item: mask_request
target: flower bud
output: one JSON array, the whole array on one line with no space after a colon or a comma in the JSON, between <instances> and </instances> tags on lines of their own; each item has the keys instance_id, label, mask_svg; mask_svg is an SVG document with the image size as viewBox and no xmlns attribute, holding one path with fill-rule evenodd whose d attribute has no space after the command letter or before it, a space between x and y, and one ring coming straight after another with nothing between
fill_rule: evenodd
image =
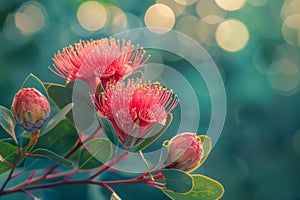
<instances>
[{"instance_id":1,"label":"flower bud","mask_svg":"<svg viewBox=\"0 0 300 200\"><path fill-rule=\"evenodd\" d=\"M169 151L168 156L165 162L166 167L164 168L172 168L182 170L188 172L192 171L199 167L203 154L203 149L202 145L201 140L195 133L183 133L178 135L177 135L170 140L165 142L164 145L168 147Z\"/></svg>"},{"instance_id":2,"label":"flower bud","mask_svg":"<svg viewBox=\"0 0 300 200\"><path fill-rule=\"evenodd\" d=\"M22 126L25 130L31 132L35 132L41 128L49 116L50 112L50 106L48 101L46 97L34 88L22 88L15 96L12 105L11 110L14 117L17 123Z\"/></svg>"}]
</instances>

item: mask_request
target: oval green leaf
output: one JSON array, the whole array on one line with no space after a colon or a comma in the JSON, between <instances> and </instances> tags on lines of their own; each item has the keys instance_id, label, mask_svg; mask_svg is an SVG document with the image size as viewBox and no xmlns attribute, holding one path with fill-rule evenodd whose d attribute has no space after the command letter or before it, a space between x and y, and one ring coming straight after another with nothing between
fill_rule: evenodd
<instances>
[{"instance_id":1,"label":"oval green leaf","mask_svg":"<svg viewBox=\"0 0 300 200\"><path fill-rule=\"evenodd\" d=\"M191 192L185 194L172 191L166 189L162 189L163 192L169 197L174 200L200 200L198 199L205 200L215 200L219 199L223 196L224 192L224 187L217 181L205 176L199 174L193 175L192 175L194 183L194 186Z\"/></svg>"},{"instance_id":2,"label":"oval green leaf","mask_svg":"<svg viewBox=\"0 0 300 200\"><path fill-rule=\"evenodd\" d=\"M42 148L47 149L56 153L60 155L64 155L70 151L71 149L75 144L79 138L77 131L67 119L64 119L61 121L52 129L46 134L42 135L39 139L37 145L36 143L35 149L40 148Z\"/></svg>"},{"instance_id":3,"label":"oval green leaf","mask_svg":"<svg viewBox=\"0 0 300 200\"><path fill-rule=\"evenodd\" d=\"M0 141L0 158L1 156L0 163L0 174L2 174L11 169L11 167L4 161L6 161L13 164L17 161L18 157L17 153L18 147L3 141Z\"/></svg>"},{"instance_id":4,"label":"oval green leaf","mask_svg":"<svg viewBox=\"0 0 300 200\"><path fill-rule=\"evenodd\" d=\"M61 121L52 129L46 134L42 135L39 139L36 145L33 150L41 148L42 149L46 149L55 153L61 156L63 156L67 154L72 148L76 143L79 138L77 131L73 126L69 120L65 119ZM52 161L45 160L39 159L34 159L29 157L25 160L25 164L24 165L27 171L28 170L37 169L41 169L53 164Z\"/></svg>"},{"instance_id":5,"label":"oval green leaf","mask_svg":"<svg viewBox=\"0 0 300 200\"><path fill-rule=\"evenodd\" d=\"M175 169L162 169L161 172L163 174L166 184L166 186L164 190L168 191L172 191L178 193L186 193L192 190L193 186L193 179L190 174L187 173L183 171Z\"/></svg>"},{"instance_id":6,"label":"oval green leaf","mask_svg":"<svg viewBox=\"0 0 300 200\"><path fill-rule=\"evenodd\" d=\"M49 84L48 88L47 86L47 91L50 98L55 105L59 110L63 109L63 108L72 102L72 96L73 88L73 84L69 84L65 86L64 85L54 84ZM72 112L70 112L66 115L67 119L69 119L73 124L73 120L74 121Z\"/></svg>"},{"instance_id":7,"label":"oval green leaf","mask_svg":"<svg viewBox=\"0 0 300 200\"><path fill-rule=\"evenodd\" d=\"M46 134L47 133L51 130L65 117L67 113L69 113L72 108L73 108L74 104L72 103L69 104L62 109L52 118L51 118L45 127L46 128L42 131L42 135Z\"/></svg>"},{"instance_id":8,"label":"oval green leaf","mask_svg":"<svg viewBox=\"0 0 300 200\"><path fill-rule=\"evenodd\" d=\"M111 142L107 139L103 138L99 138L88 141L85 145L84 150L83 148L79 156L79 160L78 165L79 169L85 170L92 169L98 167L107 161L112 155L112 146Z\"/></svg>"},{"instance_id":9,"label":"oval green leaf","mask_svg":"<svg viewBox=\"0 0 300 200\"><path fill-rule=\"evenodd\" d=\"M49 159L63 165L67 167L71 167L73 164L72 162L53 152L46 149L39 148L37 149L33 150L35 151L30 152L30 155L34 157L41 157Z\"/></svg>"},{"instance_id":10,"label":"oval green leaf","mask_svg":"<svg viewBox=\"0 0 300 200\"><path fill-rule=\"evenodd\" d=\"M65 86L56 84L52 84L48 86L47 90L49 95L51 99L59 110L67 105L72 102L75 103L72 112L69 112L66 116L74 125L76 122L76 128L79 130L84 131L91 127L95 120L94 111L95 109L90 99L89 90L88 86L84 82L76 81L76 86L74 82L70 83Z\"/></svg>"},{"instance_id":11,"label":"oval green leaf","mask_svg":"<svg viewBox=\"0 0 300 200\"><path fill-rule=\"evenodd\" d=\"M200 165L198 167L202 165L205 161L209 155L211 151L212 145L211 138L209 136L205 135L199 135L200 138L202 143L203 149L203 156L200 162Z\"/></svg>"},{"instance_id":12,"label":"oval green leaf","mask_svg":"<svg viewBox=\"0 0 300 200\"><path fill-rule=\"evenodd\" d=\"M97 113L97 118L104 132L107 137L114 145L118 146L119 142L119 140L114 128L110 121L106 118L99 117Z\"/></svg>"},{"instance_id":13,"label":"oval green leaf","mask_svg":"<svg viewBox=\"0 0 300 200\"><path fill-rule=\"evenodd\" d=\"M16 123L10 110L6 108L7 107L0 106L0 125L15 141L17 144L17 140L16 138L14 129L16 124Z\"/></svg>"}]
</instances>

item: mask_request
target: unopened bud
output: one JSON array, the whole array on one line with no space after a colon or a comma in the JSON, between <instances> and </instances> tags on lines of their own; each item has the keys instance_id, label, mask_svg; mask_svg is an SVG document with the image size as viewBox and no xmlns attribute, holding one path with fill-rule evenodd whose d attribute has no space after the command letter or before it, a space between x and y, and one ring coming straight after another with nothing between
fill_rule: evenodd
<instances>
[{"instance_id":1,"label":"unopened bud","mask_svg":"<svg viewBox=\"0 0 300 200\"><path fill-rule=\"evenodd\" d=\"M49 116L50 112L50 106L48 101L46 97L37 90L33 88L22 88L15 96L12 105L11 110L14 117L17 123L22 126L25 130L31 132L35 132L41 128Z\"/></svg>"},{"instance_id":2,"label":"unopened bud","mask_svg":"<svg viewBox=\"0 0 300 200\"><path fill-rule=\"evenodd\" d=\"M168 146L169 152L168 156L165 162L166 166L166 168L170 168L177 169L189 172L194 170L199 167L203 154L203 149L202 145L201 140L195 133L183 133L178 135L177 135L170 140L165 142L163 145Z\"/></svg>"}]
</instances>

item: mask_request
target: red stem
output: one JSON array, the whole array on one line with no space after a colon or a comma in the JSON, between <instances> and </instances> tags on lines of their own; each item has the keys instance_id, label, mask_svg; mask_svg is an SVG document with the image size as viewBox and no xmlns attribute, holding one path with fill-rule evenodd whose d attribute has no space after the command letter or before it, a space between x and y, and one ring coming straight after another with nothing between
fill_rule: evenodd
<instances>
[{"instance_id":1,"label":"red stem","mask_svg":"<svg viewBox=\"0 0 300 200\"><path fill-rule=\"evenodd\" d=\"M22 191L26 191L30 190L39 189L57 186L69 184L90 184L99 185L108 188L108 185L119 184L131 184L136 183L143 182L147 183L148 179L140 179L138 176L137 178L126 180L108 181L95 181L87 179L81 180L64 180L56 182L48 183L39 185L29 186L22 188L14 188L4 191L0 192L0 196L2 194L9 194Z\"/></svg>"},{"instance_id":2,"label":"red stem","mask_svg":"<svg viewBox=\"0 0 300 200\"><path fill-rule=\"evenodd\" d=\"M107 164L102 164L104 165L100 166L99 171L97 172L93 175L89 177L89 180L91 180L95 178L101 174L103 172L110 168L116 163L122 161L124 156L126 156L128 152L126 149L120 156L120 157L116 159L114 158L111 162Z\"/></svg>"},{"instance_id":3,"label":"red stem","mask_svg":"<svg viewBox=\"0 0 300 200\"><path fill-rule=\"evenodd\" d=\"M11 179L13 175L15 168L16 170L16 165L14 165L11 170L7 178L2 186L0 190L1 192L4 191L5 188L8 183Z\"/></svg>"}]
</instances>

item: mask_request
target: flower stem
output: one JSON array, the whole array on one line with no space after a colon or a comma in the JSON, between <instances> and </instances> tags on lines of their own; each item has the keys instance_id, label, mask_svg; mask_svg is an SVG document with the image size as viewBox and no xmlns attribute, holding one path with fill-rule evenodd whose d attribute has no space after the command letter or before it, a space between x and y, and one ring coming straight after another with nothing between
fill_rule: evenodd
<instances>
[{"instance_id":1,"label":"flower stem","mask_svg":"<svg viewBox=\"0 0 300 200\"><path fill-rule=\"evenodd\" d=\"M146 183L155 187L158 186L164 186L161 183L152 181L152 178L148 176L149 172L145 172L145 173L135 178L125 180L105 181L95 181L88 178L87 179L73 180L68 180L64 179L56 182L47 183L38 185L30 185L33 184L32 180L29 185L20 185L6 190L0 191L0 196L2 195L14 193L18 192L22 192L26 191L27 192L30 190L40 189L70 184L89 184L98 185L106 188L114 194L114 190L109 185L122 184L123 184ZM62 177L63 176L74 173L74 170L78 170L76 169L73 170L68 172L64 172L52 175L49 175L49 179ZM154 176L153 177L154 180L162 179L162 176L159 174Z\"/></svg>"},{"instance_id":2,"label":"flower stem","mask_svg":"<svg viewBox=\"0 0 300 200\"><path fill-rule=\"evenodd\" d=\"M14 165L11 170L7 178L1 188L0 191L3 191L8 183L11 179L15 169L16 169L16 165Z\"/></svg>"},{"instance_id":3,"label":"flower stem","mask_svg":"<svg viewBox=\"0 0 300 200\"><path fill-rule=\"evenodd\" d=\"M103 172L110 168L116 163L124 159L122 158L128 154L128 150L126 150L123 152L122 153L119 158L115 159L113 159L110 163L106 164L102 164L104 165L100 166L99 171L94 174L93 175L89 177L89 180L91 180L95 178L101 174Z\"/></svg>"},{"instance_id":4,"label":"flower stem","mask_svg":"<svg viewBox=\"0 0 300 200\"><path fill-rule=\"evenodd\" d=\"M9 182L12 178L16 177L17 176L13 176L13 174L16 168L26 154L26 153L30 151L30 150L36 143L38 139L40 131L38 130L37 132L33 132L29 142L25 150L25 151L22 152L22 147L19 147L18 150L18 158L16 162L11 166L11 170L7 178L3 184L0 190L1 191L3 191Z\"/></svg>"}]
</instances>

